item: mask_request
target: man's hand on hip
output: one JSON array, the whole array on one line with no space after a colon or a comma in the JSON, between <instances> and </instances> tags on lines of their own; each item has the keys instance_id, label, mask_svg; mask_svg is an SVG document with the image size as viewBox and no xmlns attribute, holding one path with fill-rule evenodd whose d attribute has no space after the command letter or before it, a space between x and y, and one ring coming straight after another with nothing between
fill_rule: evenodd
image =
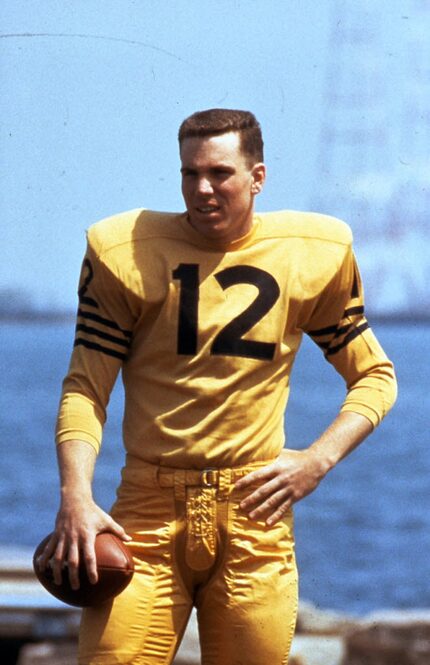
<instances>
[{"instance_id":1,"label":"man's hand on hip","mask_svg":"<svg viewBox=\"0 0 430 665\"><path fill-rule=\"evenodd\" d=\"M260 483L258 488L251 492L240 504L241 509L248 513L251 519L265 519L268 525L273 525L281 519L292 505L312 492L317 486L326 473L317 455L310 449L297 451L288 449L284 449L274 463L252 472L237 482L235 488L242 490Z\"/></svg>"},{"instance_id":2,"label":"man's hand on hip","mask_svg":"<svg viewBox=\"0 0 430 665\"><path fill-rule=\"evenodd\" d=\"M329 426L311 446L303 450L284 449L275 462L249 474L235 484L236 488L241 490L256 484L260 486L241 502L240 507L248 513L251 519L266 519L267 524L271 525L279 521L292 505L312 492L324 477L338 462L349 454L371 433L373 426L369 418L354 412L345 411L339 414Z\"/></svg>"}]
</instances>

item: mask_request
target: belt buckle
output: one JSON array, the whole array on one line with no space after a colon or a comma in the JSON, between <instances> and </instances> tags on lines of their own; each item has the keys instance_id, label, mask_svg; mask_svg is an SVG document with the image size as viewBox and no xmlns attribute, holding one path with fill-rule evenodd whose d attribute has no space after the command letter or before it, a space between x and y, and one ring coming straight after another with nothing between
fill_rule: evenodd
<instances>
[{"instance_id":1,"label":"belt buckle","mask_svg":"<svg viewBox=\"0 0 430 665\"><path fill-rule=\"evenodd\" d=\"M217 469L213 468L209 468L201 471L201 483L203 487L213 487L217 485Z\"/></svg>"}]
</instances>

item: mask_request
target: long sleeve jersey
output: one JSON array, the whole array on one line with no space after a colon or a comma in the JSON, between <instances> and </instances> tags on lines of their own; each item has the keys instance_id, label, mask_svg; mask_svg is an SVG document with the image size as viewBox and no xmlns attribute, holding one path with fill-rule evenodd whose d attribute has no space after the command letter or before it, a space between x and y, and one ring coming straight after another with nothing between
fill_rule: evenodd
<instances>
[{"instance_id":1,"label":"long sleeve jersey","mask_svg":"<svg viewBox=\"0 0 430 665\"><path fill-rule=\"evenodd\" d=\"M91 227L79 285L79 306L74 349L63 389L57 425L57 444L73 438L86 441L99 451L110 393L121 369L125 392L123 434L126 453L150 463L189 468L231 466L276 458L284 444L284 415L289 393L290 372L304 332L310 335L346 382L347 392L341 410L364 414L376 427L396 399L396 383L392 366L370 328L364 314L362 286L352 249L352 237L349 227L338 219L316 214L287 211L257 214L249 234L227 245L209 241L191 227L186 215L136 210L103 220Z\"/></svg>"}]
</instances>

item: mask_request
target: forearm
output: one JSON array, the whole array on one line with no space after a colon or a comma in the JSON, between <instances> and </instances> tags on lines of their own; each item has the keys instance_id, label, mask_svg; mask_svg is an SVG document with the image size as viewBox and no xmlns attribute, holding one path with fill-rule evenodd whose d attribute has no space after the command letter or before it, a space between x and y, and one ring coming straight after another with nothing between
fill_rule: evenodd
<instances>
[{"instance_id":1,"label":"forearm","mask_svg":"<svg viewBox=\"0 0 430 665\"><path fill-rule=\"evenodd\" d=\"M117 523L94 502L92 495L92 486L96 457L96 451L92 445L80 440L69 440L57 445L57 451L61 490L61 501L56 520L55 529L38 563L41 568L46 567L51 557L55 583L61 584L63 564L68 561L69 575L72 588L79 588L79 563L82 558L85 562L89 579L93 582L97 581L97 570L94 546L96 535L104 531L110 531L124 540L130 540L122 527Z\"/></svg>"},{"instance_id":2,"label":"forearm","mask_svg":"<svg viewBox=\"0 0 430 665\"><path fill-rule=\"evenodd\" d=\"M340 461L355 449L373 430L373 426L369 419L362 415L357 413L347 411L339 414L324 432L309 446L308 451L320 467L321 477L323 477Z\"/></svg>"},{"instance_id":3,"label":"forearm","mask_svg":"<svg viewBox=\"0 0 430 665\"><path fill-rule=\"evenodd\" d=\"M351 412L339 414L330 426L309 447L302 450L284 449L276 462L249 474L236 483L236 488L241 489L251 488L253 484L260 483L260 487L247 496L240 504L241 508L247 512L252 519L264 518L269 525L276 523L294 503L302 499L313 491L329 471L342 459L355 449L373 429L372 423L364 416Z\"/></svg>"},{"instance_id":4,"label":"forearm","mask_svg":"<svg viewBox=\"0 0 430 665\"><path fill-rule=\"evenodd\" d=\"M57 457L60 476L61 497L63 499L69 496L79 496L88 498L92 498L92 483L96 459L97 456L94 447L84 441L76 440L70 440L57 445Z\"/></svg>"}]
</instances>

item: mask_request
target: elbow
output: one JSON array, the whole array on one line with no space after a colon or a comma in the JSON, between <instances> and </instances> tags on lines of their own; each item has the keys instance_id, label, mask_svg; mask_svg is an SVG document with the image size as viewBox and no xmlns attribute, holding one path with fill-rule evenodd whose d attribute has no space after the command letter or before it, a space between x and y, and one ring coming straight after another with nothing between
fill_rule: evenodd
<instances>
[{"instance_id":1,"label":"elbow","mask_svg":"<svg viewBox=\"0 0 430 665\"><path fill-rule=\"evenodd\" d=\"M384 363L374 367L359 377L355 382L348 386L348 393L343 406L343 410L351 410L361 413L370 419L375 428L382 421L392 408L396 401L398 393L398 387L394 368L391 362L388 361Z\"/></svg>"},{"instance_id":2,"label":"elbow","mask_svg":"<svg viewBox=\"0 0 430 665\"><path fill-rule=\"evenodd\" d=\"M390 362L391 370L387 375L385 380L386 386L385 394L386 406L384 416L389 412L394 405L397 399L398 395L398 384L396 375L393 366Z\"/></svg>"}]
</instances>

